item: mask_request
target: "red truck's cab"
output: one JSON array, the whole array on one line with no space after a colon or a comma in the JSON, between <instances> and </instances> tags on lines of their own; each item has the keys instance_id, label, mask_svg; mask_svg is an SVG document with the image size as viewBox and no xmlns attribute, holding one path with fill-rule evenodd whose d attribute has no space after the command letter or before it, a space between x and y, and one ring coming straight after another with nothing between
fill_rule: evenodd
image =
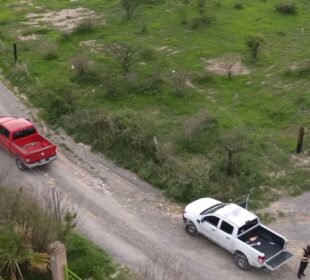
<instances>
[{"instance_id":1,"label":"red truck's cab","mask_svg":"<svg viewBox=\"0 0 310 280\"><path fill-rule=\"evenodd\" d=\"M4 117L0 117L0 146L7 151L16 158L17 167L22 170L26 168L30 169L39 166L49 163L57 158L56 151L56 146L48 140L38 133L36 128L29 120L22 118L10 117L6 116Z\"/></svg>"}]
</instances>

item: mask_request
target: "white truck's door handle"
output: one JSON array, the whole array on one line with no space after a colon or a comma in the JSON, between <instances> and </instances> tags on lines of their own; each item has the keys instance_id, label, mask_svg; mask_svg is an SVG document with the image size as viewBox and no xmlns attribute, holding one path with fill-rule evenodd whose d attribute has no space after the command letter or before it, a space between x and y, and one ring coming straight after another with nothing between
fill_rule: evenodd
<instances>
[{"instance_id":1,"label":"white truck's door handle","mask_svg":"<svg viewBox=\"0 0 310 280\"><path fill-rule=\"evenodd\" d=\"M211 230L214 231L216 230L212 228Z\"/></svg>"},{"instance_id":2,"label":"white truck's door handle","mask_svg":"<svg viewBox=\"0 0 310 280\"><path fill-rule=\"evenodd\" d=\"M226 236L226 239L230 240L230 238Z\"/></svg>"}]
</instances>

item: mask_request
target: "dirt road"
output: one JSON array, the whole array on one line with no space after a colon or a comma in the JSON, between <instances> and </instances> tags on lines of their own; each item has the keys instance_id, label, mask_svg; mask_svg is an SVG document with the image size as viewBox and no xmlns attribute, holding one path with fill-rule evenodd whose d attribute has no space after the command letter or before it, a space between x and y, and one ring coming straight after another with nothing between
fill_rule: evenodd
<instances>
[{"instance_id":1,"label":"dirt road","mask_svg":"<svg viewBox=\"0 0 310 280\"><path fill-rule=\"evenodd\" d=\"M160 192L136 178L136 175L115 166L100 156L91 153L88 147L75 143L63 133L55 133L53 140L60 146L59 159L48 166L26 172L21 172L16 168L14 160L0 149L0 170L10 170L6 183L24 186L37 190L55 187L78 208L80 215L78 230L98 245L106 250L121 263L136 271L147 265L152 259L156 263L164 263L166 271L171 270L171 279L230 279L234 280L249 279L296 279L297 258L273 273L255 269L245 272L240 271L235 265L230 254L206 239L201 237L193 238L186 235L182 223L182 207L168 202ZM34 117L29 108L0 84L0 115L11 115L28 117L34 121ZM280 233L298 241L301 235L291 230L292 222L288 219L284 219L284 223L271 226L275 229L280 228ZM304 243L295 241L294 246L299 245ZM309 232L306 222L304 231ZM70 151L64 147L70 147Z\"/></svg>"}]
</instances>

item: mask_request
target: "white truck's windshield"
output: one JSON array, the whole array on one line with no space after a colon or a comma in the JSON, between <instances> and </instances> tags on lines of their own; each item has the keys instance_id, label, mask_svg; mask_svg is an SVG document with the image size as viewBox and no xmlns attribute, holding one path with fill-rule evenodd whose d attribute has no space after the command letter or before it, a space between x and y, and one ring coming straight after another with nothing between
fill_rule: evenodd
<instances>
[{"instance_id":1,"label":"white truck's windshield","mask_svg":"<svg viewBox=\"0 0 310 280\"><path fill-rule=\"evenodd\" d=\"M219 209L224 207L225 206L229 204L230 203L221 203L214 205L209 208L206 209L200 213L200 215L204 215L208 214L213 213Z\"/></svg>"}]
</instances>

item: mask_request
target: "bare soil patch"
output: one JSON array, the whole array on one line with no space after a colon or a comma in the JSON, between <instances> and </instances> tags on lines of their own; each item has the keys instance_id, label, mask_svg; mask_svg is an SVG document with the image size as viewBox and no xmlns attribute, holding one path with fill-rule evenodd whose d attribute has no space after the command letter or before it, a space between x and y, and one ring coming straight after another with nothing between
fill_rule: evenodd
<instances>
[{"instance_id":1,"label":"bare soil patch","mask_svg":"<svg viewBox=\"0 0 310 280\"><path fill-rule=\"evenodd\" d=\"M102 51L103 49L104 51L104 45L97 40L90 40L86 41L81 41L79 44L79 46L89 48L91 52L97 53Z\"/></svg>"},{"instance_id":2,"label":"bare soil patch","mask_svg":"<svg viewBox=\"0 0 310 280\"><path fill-rule=\"evenodd\" d=\"M26 36L22 35L18 35L18 39L21 41L30 41L37 40L38 38L38 36L34 34L29 34L31 35L24 35Z\"/></svg>"},{"instance_id":3,"label":"bare soil patch","mask_svg":"<svg viewBox=\"0 0 310 280\"><path fill-rule=\"evenodd\" d=\"M105 21L99 16L97 16L95 12L89 9L80 7L75 9L65 9L58 11L47 11L43 13L33 13L26 15L28 21L23 24L33 26L52 25L57 28L63 31L71 31L77 27L82 21L87 20L99 20L100 18L102 24L105 24Z\"/></svg>"},{"instance_id":4,"label":"bare soil patch","mask_svg":"<svg viewBox=\"0 0 310 280\"><path fill-rule=\"evenodd\" d=\"M297 155L292 155L292 160L293 160L296 167L305 168L310 168L310 150Z\"/></svg>"},{"instance_id":5,"label":"bare soil patch","mask_svg":"<svg viewBox=\"0 0 310 280\"><path fill-rule=\"evenodd\" d=\"M174 55L179 53L180 51L175 47L165 46L161 46L163 47L158 47L154 49L159 52L164 52L168 54L169 55Z\"/></svg>"},{"instance_id":6,"label":"bare soil patch","mask_svg":"<svg viewBox=\"0 0 310 280\"><path fill-rule=\"evenodd\" d=\"M229 61L225 58L221 57L221 58L210 59L206 61L206 63L205 70L222 76L227 76L229 69L232 75L247 75L251 72L250 71L244 64L243 65L240 58L235 60L236 61Z\"/></svg>"}]
</instances>

